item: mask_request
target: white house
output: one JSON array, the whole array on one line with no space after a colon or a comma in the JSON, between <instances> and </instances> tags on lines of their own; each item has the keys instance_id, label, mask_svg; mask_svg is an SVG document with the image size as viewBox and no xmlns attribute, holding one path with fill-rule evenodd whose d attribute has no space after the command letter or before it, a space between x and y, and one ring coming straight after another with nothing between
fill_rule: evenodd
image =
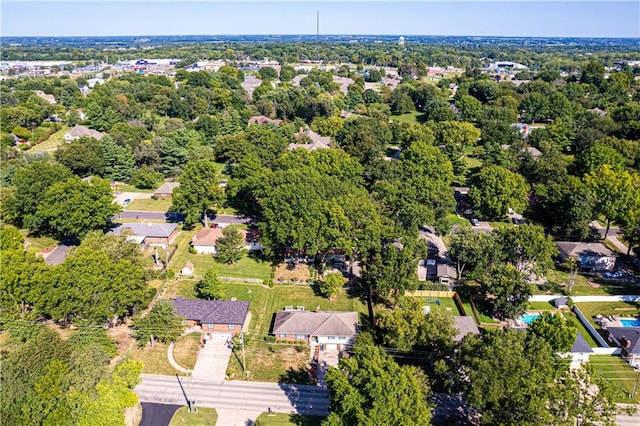
<instances>
[{"instance_id":1,"label":"white house","mask_svg":"<svg viewBox=\"0 0 640 426\"><path fill-rule=\"evenodd\" d=\"M204 228L193 238L192 245L197 253L216 255L217 253L217 240L223 237L223 228L219 227L213 228ZM260 233L255 230L249 230L239 229L239 231L243 237L243 248L247 249L250 252L263 250L264 248L259 242Z\"/></svg>"},{"instance_id":2,"label":"white house","mask_svg":"<svg viewBox=\"0 0 640 426\"><path fill-rule=\"evenodd\" d=\"M318 312L299 310L287 310L277 311L272 332L277 340L305 340L312 344L319 344L321 350L342 350L353 344L358 328L358 312L346 312L324 311Z\"/></svg>"}]
</instances>

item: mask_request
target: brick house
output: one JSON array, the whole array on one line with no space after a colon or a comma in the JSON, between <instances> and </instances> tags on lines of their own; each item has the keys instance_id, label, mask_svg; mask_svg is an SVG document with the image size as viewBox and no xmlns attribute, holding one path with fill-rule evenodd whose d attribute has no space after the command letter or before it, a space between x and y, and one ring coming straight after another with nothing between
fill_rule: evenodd
<instances>
[{"instance_id":1,"label":"brick house","mask_svg":"<svg viewBox=\"0 0 640 426\"><path fill-rule=\"evenodd\" d=\"M185 299L178 297L173 301L177 314L186 318L186 328L198 331L201 331L201 342L205 343L209 340L227 340L240 333L246 330L250 322L249 301L194 300Z\"/></svg>"},{"instance_id":2,"label":"brick house","mask_svg":"<svg viewBox=\"0 0 640 426\"><path fill-rule=\"evenodd\" d=\"M192 245L197 253L206 254L211 254L215 256L217 253L217 240L223 237L223 228L219 227L215 227L213 228L204 228L193 238ZM243 238L243 248L249 251L260 251L265 248L259 243L260 233L254 229L250 230L238 229Z\"/></svg>"},{"instance_id":3,"label":"brick house","mask_svg":"<svg viewBox=\"0 0 640 426\"><path fill-rule=\"evenodd\" d=\"M289 341L304 340L313 345L318 344L321 350L343 350L352 345L358 331L358 312L346 312L324 311L317 312L285 309L277 312L271 334L275 336L276 340Z\"/></svg>"}]
</instances>

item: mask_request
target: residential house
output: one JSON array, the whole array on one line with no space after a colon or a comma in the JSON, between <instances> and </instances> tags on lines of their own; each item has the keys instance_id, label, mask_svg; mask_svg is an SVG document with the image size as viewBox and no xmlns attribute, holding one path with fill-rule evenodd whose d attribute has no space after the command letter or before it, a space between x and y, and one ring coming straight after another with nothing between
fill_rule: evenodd
<instances>
[{"instance_id":1,"label":"residential house","mask_svg":"<svg viewBox=\"0 0 640 426\"><path fill-rule=\"evenodd\" d=\"M640 368L640 327L608 327L606 330L608 334L608 341L621 348L621 355L629 364L631 366L635 368Z\"/></svg>"},{"instance_id":2,"label":"residential house","mask_svg":"<svg viewBox=\"0 0 640 426\"><path fill-rule=\"evenodd\" d=\"M330 149L331 137L324 137L315 132L311 130L304 131L301 127L297 135L298 137L307 136L311 141L311 143L293 143L288 146L287 150L293 150L299 148L303 148L309 151L313 151L323 149Z\"/></svg>"},{"instance_id":3,"label":"residential house","mask_svg":"<svg viewBox=\"0 0 640 426\"><path fill-rule=\"evenodd\" d=\"M277 312L271 334L278 340L290 341L303 340L313 345L318 344L321 350L343 350L352 345L358 330L358 312L312 311L286 309Z\"/></svg>"},{"instance_id":4,"label":"residential house","mask_svg":"<svg viewBox=\"0 0 640 426\"><path fill-rule=\"evenodd\" d=\"M150 246L157 246L166 247L172 243L178 232L178 223L126 223L119 224L109 232L118 235L123 235L127 237L127 240L134 241L141 245Z\"/></svg>"},{"instance_id":5,"label":"residential house","mask_svg":"<svg viewBox=\"0 0 640 426\"><path fill-rule=\"evenodd\" d=\"M577 368L584 364L588 363L590 355L594 353L593 349L591 347L582 336L579 332L576 332L576 338L570 352L562 356L570 356L571 358L570 368Z\"/></svg>"},{"instance_id":6,"label":"residential house","mask_svg":"<svg viewBox=\"0 0 640 426\"><path fill-rule=\"evenodd\" d=\"M459 342L468 334L474 334L479 335L480 333L479 329L473 317L471 316L453 316L454 323L454 327L459 331L454 337L454 342Z\"/></svg>"},{"instance_id":7,"label":"residential house","mask_svg":"<svg viewBox=\"0 0 640 426\"><path fill-rule=\"evenodd\" d=\"M271 124L278 127L282 124L283 120L276 119L272 119L263 115L256 115L258 116L253 116L249 118L248 123L248 125L255 124L261 124L259 125L267 124Z\"/></svg>"},{"instance_id":8,"label":"residential house","mask_svg":"<svg viewBox=\"0 0 640 426\"><path fill-rule=\"evenodd\" d=\"M180 183L176 182L167 182L162 185L154 192L154 196L159 199L165 199L172 198L172 193L175 188L180 186Z\"/></svg>"},{"instance_id":9,"label":"residential house","mask_svg":"<svg viewBox=\"0 0 640 426\"><path fill-rule=\"evenodd\" d=\"M94 138L99 140L103 138L104 134L98 131L80 125L76 125L76 126L64 135L65 142L69 143L82 137L89 137Z\"/></svg>"},{"instance_id":10,"label":"residential house","mask_svg":"<svg viewBox=\"0 0 640 426\"><path fill-rule=\"evenodd\" d=\"M185 317L186 321L186 328L193 330L201 331L201 342L205 343L209 340L229 340L234 336L246 330L250 322L249 301L194 300L185 299L178 297L173 301L177 315Z\"/></svg>"},{"instance_id":11,"label":"residential house","mask_svg":"<svg viewBox=\"0 0 640 426\"><path fill-rule=\"evenodd\" d=\"M46 100L48 102L53 105L55 105L57 103L55 98L54 95L47 94L40 90L34 90L35 94L42 99Z\"/></svg>"},{"instance_id":12,"label":"residential house","mask_svg":"<svg viewBox=\"0 0 640 426\"><path fill-rule=\"evenodd\" d=\"M578 258L579 266L580 270L584 272L595 272L610 271L615 268L616 260L616 253L609 249L601 243L569 242L556 242L559 252L559 259L562 262L569 257L574 257Z\"/></svg>"},{"instance_id":13,"label":"residential house","mask_svg":"<svg viewBox=\"0 0 640 426\"><path fill-rule=\"evenodd\" d=\"M214 227L212 228L204 228L193 238L192 245L195 251L202 254L211 254L215 256L217 253L217 243L219 239L223 237L222 227ZM258 230L252 229L248 230L238 229L243 237L243 248L248 250L250 252L263 250L264 248L260 243L260 234Z\"/></svg>"}]
</instances>

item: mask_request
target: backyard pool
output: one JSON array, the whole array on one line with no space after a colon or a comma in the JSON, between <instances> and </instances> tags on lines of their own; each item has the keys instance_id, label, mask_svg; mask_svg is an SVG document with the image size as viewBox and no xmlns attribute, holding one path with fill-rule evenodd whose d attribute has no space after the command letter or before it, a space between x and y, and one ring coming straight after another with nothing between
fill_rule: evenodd
<instances>
[{"instance_id":1,"label":"backyard pool","mask_svg":"<svg viewBox=\"0 0 640 426\"><path fill-rule=\"evenodd\" d=\"M529 324L533 321L540 316L540 313L529 313L522 316L519 321L523 323Z\"/></svg>"},{"instance_id":2,"label":"backyard pool","mask_svg":"<svg viewBox=\"0 0 640 426\"><path fill-rule=\"evenodd\" d=\"M622 327L640 327L640 319L621 319L619 320Z\"/></svg>"}]
</instances>

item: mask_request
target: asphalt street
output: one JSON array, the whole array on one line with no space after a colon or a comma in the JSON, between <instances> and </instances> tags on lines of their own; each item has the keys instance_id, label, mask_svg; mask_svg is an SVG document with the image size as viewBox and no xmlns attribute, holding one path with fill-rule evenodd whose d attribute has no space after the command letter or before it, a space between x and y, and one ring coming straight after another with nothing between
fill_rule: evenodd
<instances>
[{"instance_id":1,"label":"asphalt street","mask_svg":"<svg viewBox=\"0 0 640 426\"><path fill-rule=\"evenodd\" d=\"M328 416L329 402L327 391L317 386L303 385L288 385L272 383L233 381L228 381L221 384L203 380L192 379L190 384L188 378L184 377L153 375L141 374L142 382L134 389L142 402L176 405L186 405L188 399L194 401L195 406L252 411L268 412L269 407L274 412L321 416Z\"/></svg>"},{"instance_id":2,"label":"asphalt street","mask_svg":"<svg viewBox=\"0 0 640 426\"><path fill-rule=\"evenodd\" d=\"M182 405L172 405L149 403L142 402L142 418L139 426L168 426L175 413Z\"/></svg>"},{"instance_id":3,"label":"asphalt street","mask_svg":"<svg viewBox=\"0 0 640 426\"><path fill-rule=\"evenodd\" d=\"M114 218L131 219L138 219L178 221L183 220L185 216L183 214L167 212L141 211L123 211ZM214 223L233 224L244 224L252 222L251 218L240 217L231 215L218 215L214 216L209 216L209 220Z\"/></svg>"}]
</instances>

